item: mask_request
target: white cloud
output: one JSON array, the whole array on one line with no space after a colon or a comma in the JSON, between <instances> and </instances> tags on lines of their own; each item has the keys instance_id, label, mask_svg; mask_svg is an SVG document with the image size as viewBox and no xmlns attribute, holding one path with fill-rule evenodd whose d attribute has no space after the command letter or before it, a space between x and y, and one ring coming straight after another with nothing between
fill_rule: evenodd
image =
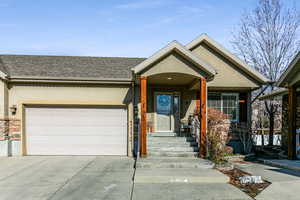
<instances>
[{"instance_id":1,"label":"white cloud","mask_svg":"<svg viewBox=\"0 0 300 200\"><path fill-rule=\"evenodd\" d=\"M156 22L149 24L146 25L147 29L148 28L161 25L164 24L169 24L177 22L185 22L190 20L194 20L195 17L199 17L204 15L205 11L206 10L201 7L196 7L186 6L182 6L184 7L179 7L173 11L172 15L166 16L159 18Z\"/></svg>"},{"instance_id":2,"label":"white cloud","mask_svg":"<svg viewBox=\"0 0 300 200\"><path fill-rule=\"evenodd\" d=\"M171 2L167 0L139 0L141 1L137 1L130 3L120 4L116 6L116 8L123 9L142 9L151 8L155 8L167 5Z\"/></svg>"}]
</instances>

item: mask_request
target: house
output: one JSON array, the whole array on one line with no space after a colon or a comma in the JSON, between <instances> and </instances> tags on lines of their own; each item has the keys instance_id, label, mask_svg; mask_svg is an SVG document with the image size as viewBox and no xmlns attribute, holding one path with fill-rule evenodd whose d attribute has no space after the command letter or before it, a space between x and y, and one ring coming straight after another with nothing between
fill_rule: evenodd
<instances>
[{"instance_id":1,"label":"house","mask_svg":"<svg viewBox=\"0 0 300 200\"><path fill-rule=\"evenodd\" d=\"M206 112L207 107L214 107L229 115L231 121L236 123L249 121L251 110L250 106L251 92L267 82L266 78L243 62L207 35L203 34L184 46L176 41L171 42L148 58L87 57L67 56L0 55L0 119L1 149L13 155L123 155L131 156L135 147L135 141L139 141L141 156L147 156L147 134L158 132L171 133L179 132L182 126L195 111L201 114L201 120L200 156L205 156Z\"/></svg>"},{"instance_id":2,"label":"house","mask_svg":"<svg viewBox=\"0 0 300 200\"><path fill-rule=\"evenodd\" d=\"M276 84L280 88L270 93L263 96L264 97L259 98L263 100L265 99L280 98L282 101L282 144L283 148L287 150L289 159L295 159L300 158L300 97L300 51L298 53L289 65L285 72L281 76Z\"/></svg>"}]
</instances>

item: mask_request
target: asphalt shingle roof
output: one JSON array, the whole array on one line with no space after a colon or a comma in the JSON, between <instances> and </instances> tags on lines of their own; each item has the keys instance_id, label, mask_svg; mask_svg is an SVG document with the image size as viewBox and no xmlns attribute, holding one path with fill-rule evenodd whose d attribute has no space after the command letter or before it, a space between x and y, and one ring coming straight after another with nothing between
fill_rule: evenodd
<instances>
[{"instance_id":1,"label":"asphalt shingle roof","mask_svg":"<svg viewBox=\"0 0 300 200\"><path fill-rule=\"evenodd\" d=\"M131 79L132 77L131 68L135 66L145 60L147 58L136 58L114 57L92 57L70 56L47 56L25 55L0 55L0 71L5 72L10 78L19 77L26 77L31 78L38 77L59 78L94 79Z\"/></svg>"}]
</instances>

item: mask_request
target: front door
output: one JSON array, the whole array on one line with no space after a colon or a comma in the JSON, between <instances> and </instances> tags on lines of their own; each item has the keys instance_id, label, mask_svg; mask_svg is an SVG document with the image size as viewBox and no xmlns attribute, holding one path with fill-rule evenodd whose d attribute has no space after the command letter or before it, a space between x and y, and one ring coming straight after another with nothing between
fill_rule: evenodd
<instances>
[{"instance_id":1,"label":"front door","mask_svg":"<svg viewBox=\"0 0 300 200\"><path fill-rule=\"evenodd\" d=\"M159 132L174 132L178 129L179 123L179 95L175 95L171 93L156 93L155 97L155 101L156 121L156 131Z\"/></svg>"}]
</instances>

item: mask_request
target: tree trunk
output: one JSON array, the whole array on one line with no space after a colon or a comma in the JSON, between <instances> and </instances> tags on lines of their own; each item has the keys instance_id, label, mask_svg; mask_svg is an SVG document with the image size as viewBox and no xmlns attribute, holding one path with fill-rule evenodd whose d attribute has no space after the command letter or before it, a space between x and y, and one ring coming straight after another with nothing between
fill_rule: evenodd
<instances>
[{"instance_id":1,"label":"tree trunk","mask_svg":"<svg viewBox=\"0 0 300 200\"><path fill-rule=\"evenodd\" d=\"M269 122L269 126L270 124L269 129L269 141L268 145L271 146L273 146L274 130L274 113L272 113L274 112L270 113Z\"/></svg>"}]
</instances>

